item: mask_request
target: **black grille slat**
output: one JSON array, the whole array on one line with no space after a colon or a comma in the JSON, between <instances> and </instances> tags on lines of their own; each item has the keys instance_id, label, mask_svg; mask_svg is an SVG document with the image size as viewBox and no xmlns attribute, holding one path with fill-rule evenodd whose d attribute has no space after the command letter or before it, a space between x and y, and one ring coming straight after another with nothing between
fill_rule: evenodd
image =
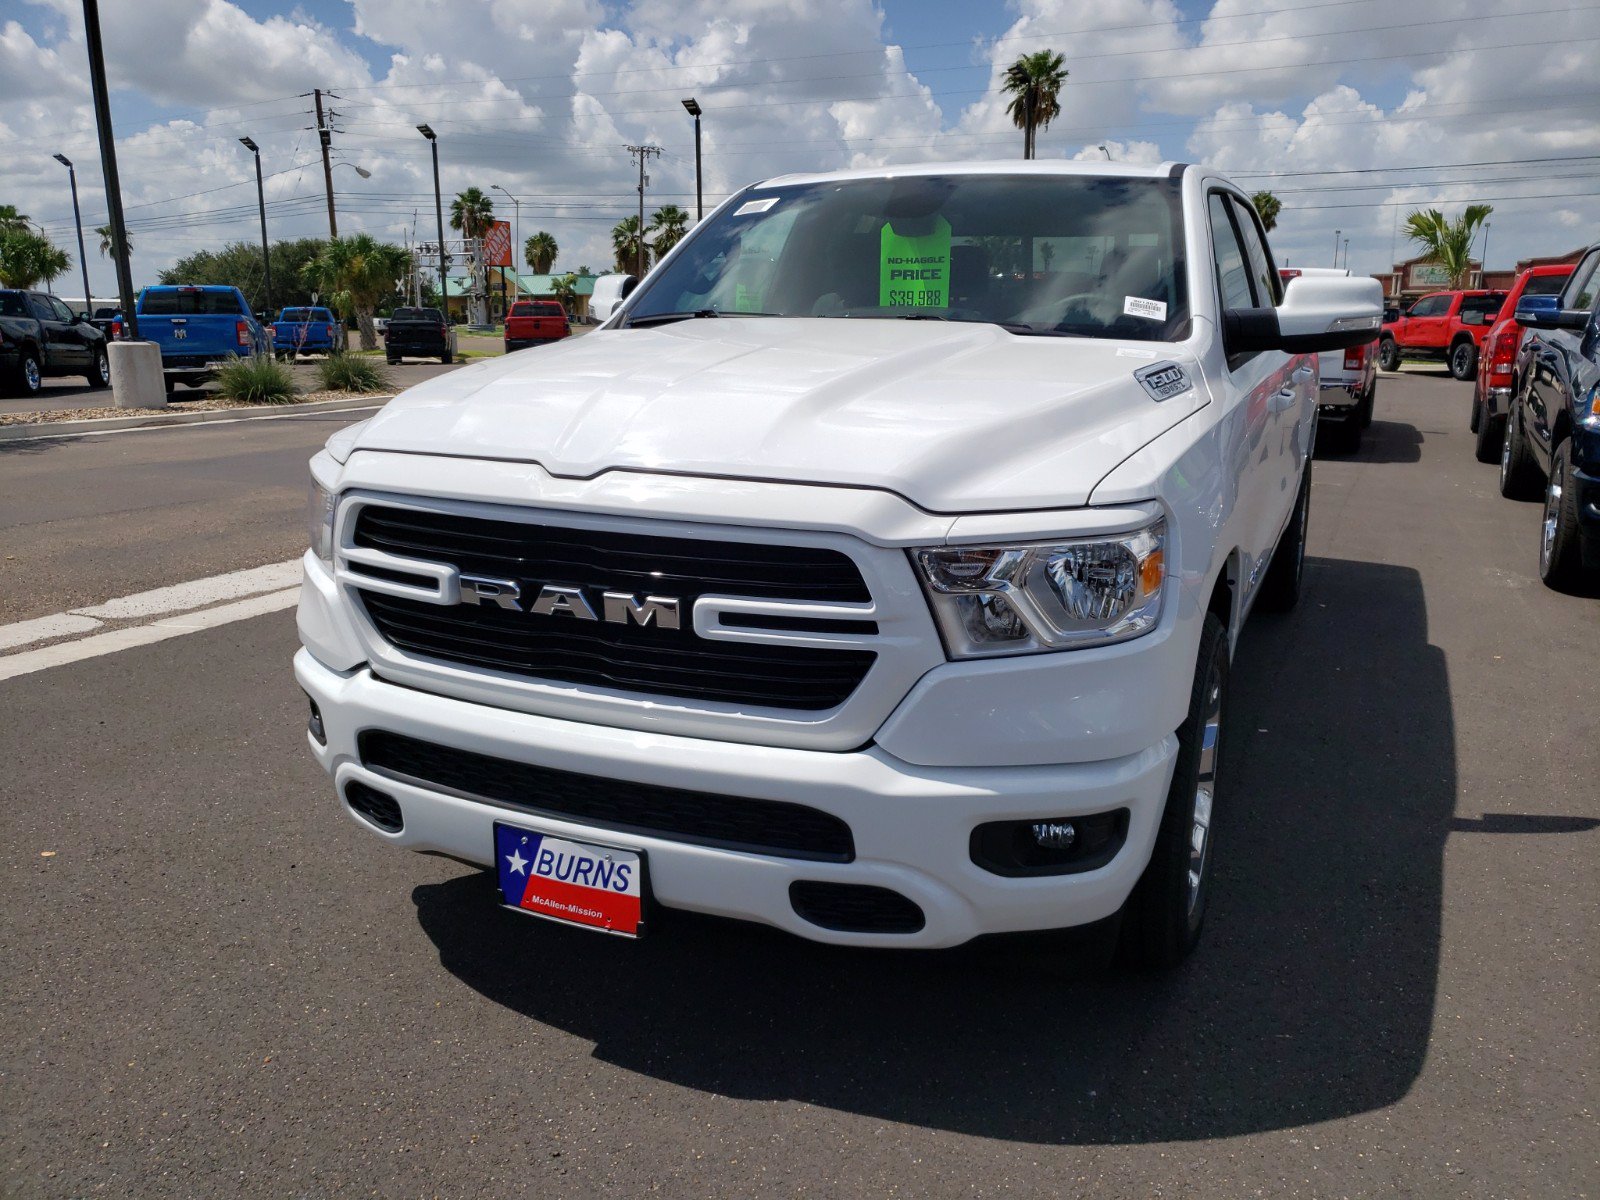
<instances>
[{"instance_id":1,"label":"black grille slat","mask_svg":"<svg viewBox=\"0 0 1600 1200\"><path fill-rule=\"evenodd\" d=\"M687 626L694 602L703 594L723 593L758 598L859 602L871 598L859 571L849 556L829 549L736 543L559 527L367 506L357 515L355 545L430 562L448 562L466 573L516 580L530 596L542 583L677 596L682 606L684 629L530 615L492 605L442 605L368 591L359 593L372 621L386 641L412 654L549 681L697 700L818 711L838 706L854 691L877 657L873 651L702 639ZM877 631L872 622L807 620L806 626L845 632Z\"/></svg>"},{"instance_id":2,"label":"black grille slat","mask_svg":"<svg viewBox=\"0 0 1600 1200\"><path fill-rule=\"evenodd\" d=\"M848 862L855 858L849 825L833 815L793 803L732 796L609 779L523 763L440 745L383 730L366 730L358 736L362 764L378 773L443 789L524 812L578 821L583 824L745 852L817 861Z\"/></svg>"}]
</instances>

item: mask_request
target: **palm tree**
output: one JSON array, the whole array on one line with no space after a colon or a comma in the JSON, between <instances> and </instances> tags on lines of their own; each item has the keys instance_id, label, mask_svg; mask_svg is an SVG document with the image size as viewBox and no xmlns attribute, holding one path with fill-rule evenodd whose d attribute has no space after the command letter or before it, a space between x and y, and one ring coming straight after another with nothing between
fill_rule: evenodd
<instances>
[{"instance_id":1,"label":"palm tree","mask_svg":"<svg viewBox=\"0 0 1600 1200\"><path fill-rule=\"evenodd\" d=\"M316 257L306 264L303 274L305 283L316 291L327 295L329 303L343 316L356 315L363 350L376 349L377 343L372 317L378 302L394 291L410 266L410 254L402 247L376 241L368 234L362 233L351 237L331 239Z\"/></svg>"},{"instance_id":2,"label":"palm tree","mask_svg":"<svg viewBox=\"0 0 1600 1200\"><path fill-rule=\"evenodd\" d=\"M525 259L536 274L544 274L550 272L559 252L559 248L555 238L550 233L540 230L525 241Z\"/></svg>"},{"instance_id":3,"label":"palm tree","mask_svg":"<svg viewBox=\"0 0 1600 1200\"><path fill-rule=\"evenodd\" d=\"M552 279L551 284L552 292L570 315L573 311L578 280L576 274L568 273L562 276Z\"/></svg>"},{"instance_id":4,"label":"palm tree","mask_svg":"<svg viewBox=\"0 0 1600 1200\"><path fill-rule=\"evenodd\" d=\"M115 239L112 227L108 224L94 228L94 232L99 236L99 250L103 258L112 255ZM132 246L131 237L125 234L126 249L131 255Z\"/></svg>"},{"instance_id":5,"label":"palm tree","mask_svg":"<svg viewBox=\"0 0 1600 1200\"><path fill-rule=\"evenodd\" d=\"M1064 67L1064 55L1046 49L1020 56L1005 72L1003 91L1013 95L1007 110L1016 127L1024 131L1024 159L1036 158L1036 130L1045 127L1060 114L1059 94L1069 74Z\"/></svg>"},{"instance_id":6,"label":"palm tree","mask_svg":"<svg viewBox=\"0 0 1600 1200\"><path fill-rule=\"evenodd\" d=\"M1273 231L1282 206L1280 200L1270 191L1263 190L1253 193L1252 202L1258 213L1267 232Z\"/></svg>"},{"instance_id":7,"label":"palm tree","mask_svg":"<svg viewBox=\"0 0 1600 1200\"><path fill-rule=\"evenodd\" d=\"M0 205L0 231L14 229L26 229L30 220L28 215L19 213L14 205Z\"/></svg>"},{"instance_id":8,"label":"palm tree","mask_svg":"<svg viewBox=\"0 0 1600 1200\"><path fill-rule=\"evenodd\" d=\"M613 227L612 234L616 270L620 273L630 273L641 270L649 264L647 259L641 264L641 248L644 243L640 235L639 219L635 216L629 216Z\"/></svg>"},{"instance_id":9,"label":"palm tree","mask_svg":"<svg viewBox=\"0 0 1600 1200\"><path fill-rule=\"evenodd\" d=\"M1493 211L1493 207L1484 203L1466 206L1462 216L1449 222L1438 209L1412 211L1405 222L1409 239L1424 248L1423 261L1436 264L1443 268L1448 278L1447 288L1458 289L1465 284L1470 273L1471 249L1478 230Z\"/></svg>"},{"instance_id":10,"label":"palm tree","mask_svg":"<svg viewBox=\"0 0 1600 1200\"><path fill-rule=\"evenodd\" d=\"M675 205L664 205L654 213L646 231L655 235L649 242L658 260L670 252L686 233L689 217L686 211Z\"/></svg>"},{"instance_id":11,"label":"palm tree","mask_svg":"<svg viewBox=\"0 0 1600 1200\"><path fill-rule=\"evenodd\" d=\"M480 238L485 236L493 222L493 201L478 187L470 187L457 195L450 206L450 226L468 239Z\"/></svg>"},{"instance_id":12,"label":"palm tree","mask_svg":"<svg viewBox=\"0 0 1600 1200\"><path fill-rule=\"evenodd\" d=\"M0 225L0 285L15 288L32 288L42 281L50 281L65 273L72 265L70 257L46 238L19 224Z\"/></svg>"}]
</instances>

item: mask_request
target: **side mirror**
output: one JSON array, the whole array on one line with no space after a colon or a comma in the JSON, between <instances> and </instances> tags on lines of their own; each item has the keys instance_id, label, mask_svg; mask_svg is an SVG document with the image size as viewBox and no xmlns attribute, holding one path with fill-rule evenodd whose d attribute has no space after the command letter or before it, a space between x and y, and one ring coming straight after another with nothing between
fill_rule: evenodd
<instances>
[{"instance_id":1,"label":"side mirror","mask_svg":"<svg viewBox=\"0 0 1600 1200\"><path fill-rule=\"evenodd\" d=\"M1369 343L1378 335L1382 316L1382 286L1373 278L1302 276L1289 282L1281 305L1276 308L1229 309L1223 313L1223 341L1228 354L1275 350L1296 354L1336 350Z\"/></svg>"},{"instance_id":2,"label":"side mirror","mask_svg":"<svg viewBox=\"0 0 1600 1200\"><path fill-rule=\"evenodd\" d=\"M76 315L76 321L84 323L91 323L92 321L91 315L87 312L81 312Z\"/></svg>"},{"instance_id":3,"label":"side mirror","mask_svg":"<svg viewBox=\"0 0 1600 1200\"><path fill-rule=\"evenodd\" d=\"M1555 294L1525 296L1520 298L1513 317L1520 325L1536 325L1534 314L1553 313L1559 310L1559 297Z\"/></svg>"},{"instance_id":4,"label":"side mirror","mask_svg":"<svg viewBox=\"0 0 1600 1200\"><path fill-rule=\"evenodd\" d=\"M1590 312L1582 309L1562 309L1555 307L1547 309L1526 309L1520 304L1516 313L1519 321L1533 328L1566 330L1574 332L1583 332L1590 322ZM1528 319L1522 319L1525 312Z\"/></svg>"},{"instance_id":5,"label":"side mirror","mask_svg":"<svg viewBox=\"0 0 1600 1200\"><path fill-rule=\"evenodd\" d=\"M638 277L630 275L624 281L622 285L620 299L627 299L637 287L639 283Z\"/></svg>"}]
</instances>

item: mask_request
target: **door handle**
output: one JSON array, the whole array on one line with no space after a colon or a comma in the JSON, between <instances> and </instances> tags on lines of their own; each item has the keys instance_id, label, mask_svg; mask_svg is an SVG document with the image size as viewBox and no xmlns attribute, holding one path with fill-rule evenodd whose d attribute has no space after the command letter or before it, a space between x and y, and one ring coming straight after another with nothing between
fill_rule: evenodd
<instances>
[{"instance_id":1,"label":"door handle","mask_svg":"<svg viewBox=\"0 0 1600 1200\"><path fill-rule=\"evenodd\" d=\"M1294 383L1304 383L1309 381L1314 377L1315 373L1314 369L1308 365L1302 365L1293 372L1291 378Z\"/></svg>"},{"instance_id":2,"label":"door handle","mask_svg":"<svg viewBox=\"0 0 1600 1200\"><path fill-rule=\"evenodd\" d=\"M1285 388L1275 394L1269 404L1270 410L1275 413L1281 413L1294 407L1298 399L1297 394L1293 389Z\"/></svg>"}]
</instances>

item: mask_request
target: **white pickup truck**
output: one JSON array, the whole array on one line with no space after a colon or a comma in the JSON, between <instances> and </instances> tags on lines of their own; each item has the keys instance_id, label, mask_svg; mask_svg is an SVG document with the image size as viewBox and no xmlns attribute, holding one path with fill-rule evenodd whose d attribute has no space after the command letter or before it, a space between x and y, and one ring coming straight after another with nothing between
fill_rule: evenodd
<instances>
[{"instance_id":1,"label":"white pickup truck","mask_svg":"<svg viewBox=\"0 0 1600 1200\"><path fill-rule=\"evenodd\" d=\"M492 869L505 904L538 916L636 936L674 908L762 922L820 942L942 948L990 933L1082 927L1118 932L1127 961L1172 966L1195 945L1207 906L1232 646L1253 606L1291 607L1301 586L1318 392L1315 353L1370 341L1381 319L1375 280L1303 277L1282 287L1247 193L1202 166L1004 162L885 168L772 179L739 192L665 257L601 330L541 353L474 365L417 386L316 455L295 671L312 704L308 741L350 817L382 840Z\"/></svg>"}]
</instances>

